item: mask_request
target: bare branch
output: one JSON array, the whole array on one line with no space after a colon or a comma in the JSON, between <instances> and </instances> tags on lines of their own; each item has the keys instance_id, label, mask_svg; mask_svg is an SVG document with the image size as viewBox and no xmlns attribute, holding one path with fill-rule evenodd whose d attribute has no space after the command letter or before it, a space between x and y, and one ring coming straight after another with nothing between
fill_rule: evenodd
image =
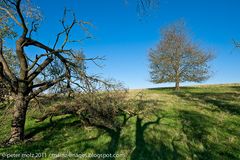
<instances>
[{"instance_id":1,"label":"bare branch","mask_svg":"<svg viewBox=\"0 0 240 160\"><path fill-rule=\"evenodd\" d=\"M29 61L33 62L32 63L30 67L29 66L28 71L32 70L36 65L40 66L38 63L38 62L41 58L50 56L55 54L56 53L65 52L68 50L62 50L64 51L60 50L62 51L58 50L56 51L50 52L39 55L39 57L37 54L35 60L33 60L29 59Z\"/></svg>"},{"instance_id":2,"label":"bare branch","mask_svg":"<svg viewBox=\"0 0 240 160\"><path fill-rule=\"evenodd\" d=\"M9 10L0 6L0 10L2 10L6 12L11 18L12 20L16 22L16 24L23 28L25 28L23 26L16 18Z\"/></svg>"},{"instance_id":3,"label":"bare branch","mask_svg":"<svg viewBox=\"0 0 240 160\"><path fill-rule=\"evenodd\" d=\"M2 62L0 62L0 81L4 82L6 84L10 85L12 88L12 84L10 78L9 79L7 75L4 75L4 68Z\"/></svg>"},{"instance_id":4,"label":"bare branch","mask_svg":"<svg viewBox=\"0 0 240 160\"><path fill-rule=\"evenodd\" d=\"M9 77L13 80L11 81L16 81L17 80L15 75L13 74L8 65L3 55L3 41L0 37L0 62L2 62L3 68L3 69L6 73L8 76Z\"/></svg>"},{"instance_id":5,"label":"bare branch","mask_svg":"<svg viewBox=\"0 0 240 160\"><path fill-rule=\"evenodd\" d=\"M72 15L73 15L73 19L71 24L70 25L66 27L65 23L66 19L67 10L65 8L64 13L64 15L61 21L62 27L63 27L63 31L59 32L57 35L56 40L54 44L53 49L55 49L59 41L60 37L64 34L65 34L65 37L63 42L61 46L61 49L63 49L67 43L68 41L69 43L69 35L72 29L77 22L74 12Z\"/></svg>"},{"instance_id":6,"label":"bare branch","mask_svg":"<svg viewBox=\"0 0 240 160\"><path fill-rule=\"evenodd\" d=\"M52 81L46 82L44 83L46 84L39 84L40 87L36 90L31 93L27 98L29 100L30 100L35 97L39 94L48 89L57 83L58 83L63 80L65 79L66 75L67 74L62 74L64 75L58 76L60 77Z\"/></svg>"},{"instance_id":7,"label":"bare branch","mask_svg":"<svg viewBox=\"0 0 240 160\"><path fill-rule=\"evenodd\" d=\"M23 0L17 0L16 5L17 12L21 21L23 29L23 31L22 36L25 37L26 37L27 33L28 33L28 29L25 22L24 18L22 14L21 7L20 9L21 1Z\"/></svg>"},{"instance_id":8,"label":"bare branch","mask_svg":"<svg viewBox=\"0 0 240 160\"><path fill-rule=\"evenodd\" d=\"M53 58L49 57L46 59L45 60L45 61L35 69L35 71L31 73L28 77L28 82L32 82L46 67L53 61Z\"/></svg>"},{"instance_id":9,"label":"bare branch","mask_svg":"<svg viewBox=\"0 0 240 160\"><path fill-rule=\"evenodd\" d=\"M31 29L29 33L29 38L31 38L32 34L32 32L36 32L37 30L37 28L39 24L34 21L31 23Z\"/></svg>"}]
</instances>

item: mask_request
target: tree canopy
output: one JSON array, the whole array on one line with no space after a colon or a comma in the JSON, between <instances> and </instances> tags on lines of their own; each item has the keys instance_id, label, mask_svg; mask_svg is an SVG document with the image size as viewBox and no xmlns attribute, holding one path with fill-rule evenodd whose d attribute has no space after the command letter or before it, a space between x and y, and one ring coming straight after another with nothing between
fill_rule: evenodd
<instances>
[{"instance_id":1,"label":"tree canopy","mask_svg":"<svg viewBox=\"0 0 240 160\"><path fill-rule=\"evenodd\" d=\"M180 21L175 23L164 28L161 33L162 37L159 43L155 49L151 49L149 53L151 81L155 83L175 82L175 88L179 90L179 83L188 81L191 82L202 82L210 77L209 66L208 62L213 58L213 54L201 48L195 43L191 39L188 34L184 24L184 22Z\"/></svg>"}]
</instances>

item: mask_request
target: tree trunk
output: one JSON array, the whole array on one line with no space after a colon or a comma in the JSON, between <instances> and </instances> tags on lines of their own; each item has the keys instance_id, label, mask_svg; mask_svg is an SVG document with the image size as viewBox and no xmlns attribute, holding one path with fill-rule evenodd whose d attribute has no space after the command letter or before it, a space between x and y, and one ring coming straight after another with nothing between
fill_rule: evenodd
<instances>
[{"instance_id":1,"label":"tree trunk","mask_svg":"<svg viewBox=\"0 0 240 160\"><path fill-rule=\"evenodd\" d=\"M176 81L175 86L175 90L179 90L180 88L179 81Z\"/></svg>"},{"instance_id":2,"label":"tree trunk","mask_svg":"<svg viewBox=\"0 0 240 160\"><path fill-rule=\"evenodd\" d=\"M25 95L19 94L15 96L15 103L13 113L13 118L11 132L11 136L9 140L9 143L15 143L23 140L24 138L24 129L26 117L27 108L28 106L28 102L24 96Z\"/></svg>"}]
</instances>

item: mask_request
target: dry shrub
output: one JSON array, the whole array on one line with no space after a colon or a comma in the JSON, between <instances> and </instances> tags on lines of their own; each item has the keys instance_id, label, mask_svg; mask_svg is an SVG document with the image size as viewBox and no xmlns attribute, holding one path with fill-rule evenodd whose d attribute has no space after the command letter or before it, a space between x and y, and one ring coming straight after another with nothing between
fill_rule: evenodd
<instances>
[{"instance_id":1,"label":"dry shrub","mask_svg":"<svg viewBox=\"0 0 240 160\"><path fill-rule=\"evenodd\" d=\"M113 129L120 126L122 122L119 122L119 116L123 115L125 110L128 105L127 94L127 90L121 87L116 88L108 88L108 90L97 91L91 92L87 92L75 94L74 98L68 98L64 100L61 100L52 104L50 108L45 111L43 116L37 118L35 117L38 122L43 121L49 117L57 116L62 115L69 114L74 115L80 118L86 125L101 126L105 126ZM48 100L44 99L44 103Z\"/></svg>"}]
</instances>

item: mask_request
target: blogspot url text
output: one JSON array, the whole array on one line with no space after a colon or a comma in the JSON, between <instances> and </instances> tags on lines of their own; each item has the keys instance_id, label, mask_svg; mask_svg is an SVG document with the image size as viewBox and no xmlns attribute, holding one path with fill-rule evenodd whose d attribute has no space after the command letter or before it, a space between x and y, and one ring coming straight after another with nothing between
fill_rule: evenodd
<instances>
[{"instance_id":1,"label":"blogspot url text","mask_svg":"<svg viewBox=\"0 0 240 160\"><path fill-rule=\"evenodd\" d=\"M108 153L104 154L88 153L84 154L80 153L0 153L0 157L1 157L5 159L18 158L30 159L45 158L80 158L78 159L85 158L96 158L100 159L109 158L125 157L125 154L114 154Z\"/></svg>"}]
</instances>

